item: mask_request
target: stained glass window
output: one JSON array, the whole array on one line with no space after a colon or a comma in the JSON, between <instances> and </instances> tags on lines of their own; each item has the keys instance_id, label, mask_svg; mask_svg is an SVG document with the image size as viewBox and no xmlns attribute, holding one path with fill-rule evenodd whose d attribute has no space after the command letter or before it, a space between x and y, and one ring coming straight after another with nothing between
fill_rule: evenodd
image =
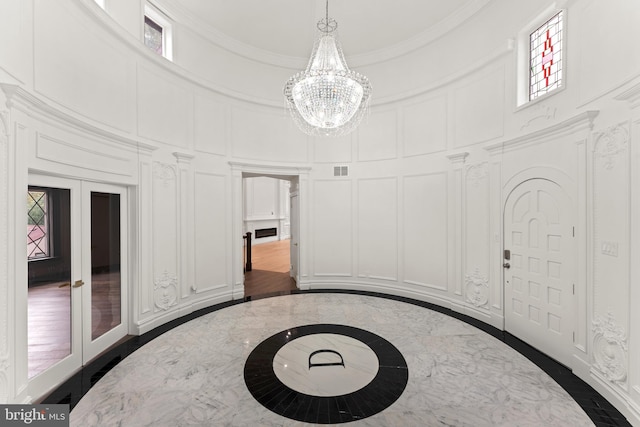
<instances>
[{"instance_id":1,"label":"stained glass window","mask_svg":"<svg viewBox=\"0 0 640 427\"><path fill-rule=\"evenodd\" d=\"M49 220L49 205L47 192L43 190L29 189L27 195L27 214L28 218L27 229L27 252L28 260L50 257Z\"/></svg>"},{"instance_id":2,"label":"stained glass window","mask_svg":"<svg viewBox=\"0 0 640 427\"><path fill-rule=\"evenodd\" d=\"M145 15L144 24L144 41L146 46L159 55L163 55L163 28L158 24L151 19Z\"/></svg>"},{"instance_id":3,"label":"stained glass window","mask_svg":"<svg viewBox=\"0 0 640 427\"><path fill-rule=\"evenodd\" d=\"M530 68L529 99L531 100L562 86L562 49L563 27L563 12L561 11L554 16L533 32L530 35Z\"/></svg>"}]
</instances>

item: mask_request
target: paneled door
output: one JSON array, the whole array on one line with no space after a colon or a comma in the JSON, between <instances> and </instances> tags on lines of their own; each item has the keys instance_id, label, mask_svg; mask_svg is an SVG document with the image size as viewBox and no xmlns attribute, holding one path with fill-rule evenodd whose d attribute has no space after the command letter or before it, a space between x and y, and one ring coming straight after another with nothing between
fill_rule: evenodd
<instances>
[{"instance_id":1,"label":"paneled door","mask_svg":"<svg viewBox=\"0 0 640 427\"><path fill-rule=\"evenodd\" d=\"M505 329L509 332L547 354L560 362L568 365L572 347L574 322L573 317L573 288L575 247L569 199L556 183L543 179L531 179L517 186L507 198L504 215L504 242L505 254L504 267Z\"/></svg>"},{"instance_id":2,"label":"paneled door","mask_svg":"<svg viewBox=\"0 0 640 427\"><path fill-rule=\"evenodd\" d=\"M127 279L128 275L127 234L127 188L123 187L32 174L29 179L27 198L28 223L27 231L28 288L27 339L28 373L34 393L46 389L58 383L126 335L128 329L127 308Z\"/></svg>"}]
</instances>

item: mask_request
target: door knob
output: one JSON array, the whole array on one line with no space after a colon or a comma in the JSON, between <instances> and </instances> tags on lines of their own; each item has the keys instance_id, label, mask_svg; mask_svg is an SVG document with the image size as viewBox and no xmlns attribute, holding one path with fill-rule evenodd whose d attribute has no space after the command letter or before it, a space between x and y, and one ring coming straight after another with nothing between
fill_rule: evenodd
<instances>
[{"instance_id":1,"label":"door knob","mask_svg":"<svg viewBox=\"0 0 640 427\"><path fill-rule=\"evenodd\" d=\"M510 267L510 263L507 262L503 264L503 268L509 269Z\"/></svg>"},{"instance_id":2,"label":"door knob","mask_svg":"<svg viewBox=\"0 0 640 427\"><path fill-rule=\"evenodd\" d=\"M84 283L82 280L79 280L75 281L75 282L73 286L75 288L80 287L85 284Z\"/></svg>"}]
</instances>

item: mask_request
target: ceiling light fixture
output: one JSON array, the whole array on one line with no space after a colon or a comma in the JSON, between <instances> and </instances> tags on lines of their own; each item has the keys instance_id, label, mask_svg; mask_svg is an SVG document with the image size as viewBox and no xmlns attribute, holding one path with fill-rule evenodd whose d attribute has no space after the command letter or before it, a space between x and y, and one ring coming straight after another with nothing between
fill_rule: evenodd
<instances>
[{"instance_id":1,"label":"ceiling light fixture","mask_svg":"<svg viewBox=\"0 0 640 427\"><path fill-rule=\"evenodd\" d=\"M300 129L310 135L337 136L347 134L356 128L367 110L371 93L371 86L367 77L348 69L337 35L337 22L328 15L328 0L326 0L326 17L318 22L317 26L320 32L313 49L307 68L291 77L285 85L284 94L289 111Z\"/></svg>"}]
</instances>

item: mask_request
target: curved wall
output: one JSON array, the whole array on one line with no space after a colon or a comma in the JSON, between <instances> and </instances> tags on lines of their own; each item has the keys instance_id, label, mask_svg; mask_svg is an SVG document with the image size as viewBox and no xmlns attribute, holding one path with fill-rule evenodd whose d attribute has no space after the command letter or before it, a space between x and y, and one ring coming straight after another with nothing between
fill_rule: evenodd
<instances>
[{"instance_id":1,"label":"curved wall","mask_svg":"<svg viewBox=\"0 0 640 427\"><path fill-rule=\"evenodd\" d=\"M500 328L505 328L503 273L503 208L510 191L526 179L545 178L557 182L568 196L576 239L570 254L575 290L565 303L575 338L567 364L637 423L640 403L640 330L631 328L640 320L631 307L640 302L640 296L631 284L640 280L640 272L631 260L638 256L639 228L638 151L632 140L640 121L640 56L631 41L639 38L640 5L627 0L612 6L589 0L547 4L547 12L561 6L567 9L566 88L526 107L516 108L518 33L546 10L532 2L491 1L462 26L421 48L385 62L348 63L371 78L375 91L370 115L355 133L338 139L310 138L299 132L285 113L281 96L282 85L295 70L241 57L176 24L173 64L151 54L139 42L142 4L112 0L109 17L89 0L10 0L0 6L3 18L0 37L14 42L0 44L0 78L5 106L0 108L4 132L0 138L3 183L0 192L3 245L0 252L7 266L1 278L0 327L0 401L28 401L41 395L26 379L26 290L8 283L26 283L26 260L14 255L24 253L22 237L13 230L23 229L21 195L32 172L127 185L132 195L133 300L131 333L140 333L199 308L242 296L242 172L298 176L300 200L300 266L298 282L301 288L350 288L379 291L431 301L475 317ZM612 351L621 356L613 361L615 374L600 361ZM348 177L333 177L333 165L349 165ZM617 334L618 340L603 341L604 334ZM157 298L169 286L171 298Z\"/></svg>"}]
</instances>

